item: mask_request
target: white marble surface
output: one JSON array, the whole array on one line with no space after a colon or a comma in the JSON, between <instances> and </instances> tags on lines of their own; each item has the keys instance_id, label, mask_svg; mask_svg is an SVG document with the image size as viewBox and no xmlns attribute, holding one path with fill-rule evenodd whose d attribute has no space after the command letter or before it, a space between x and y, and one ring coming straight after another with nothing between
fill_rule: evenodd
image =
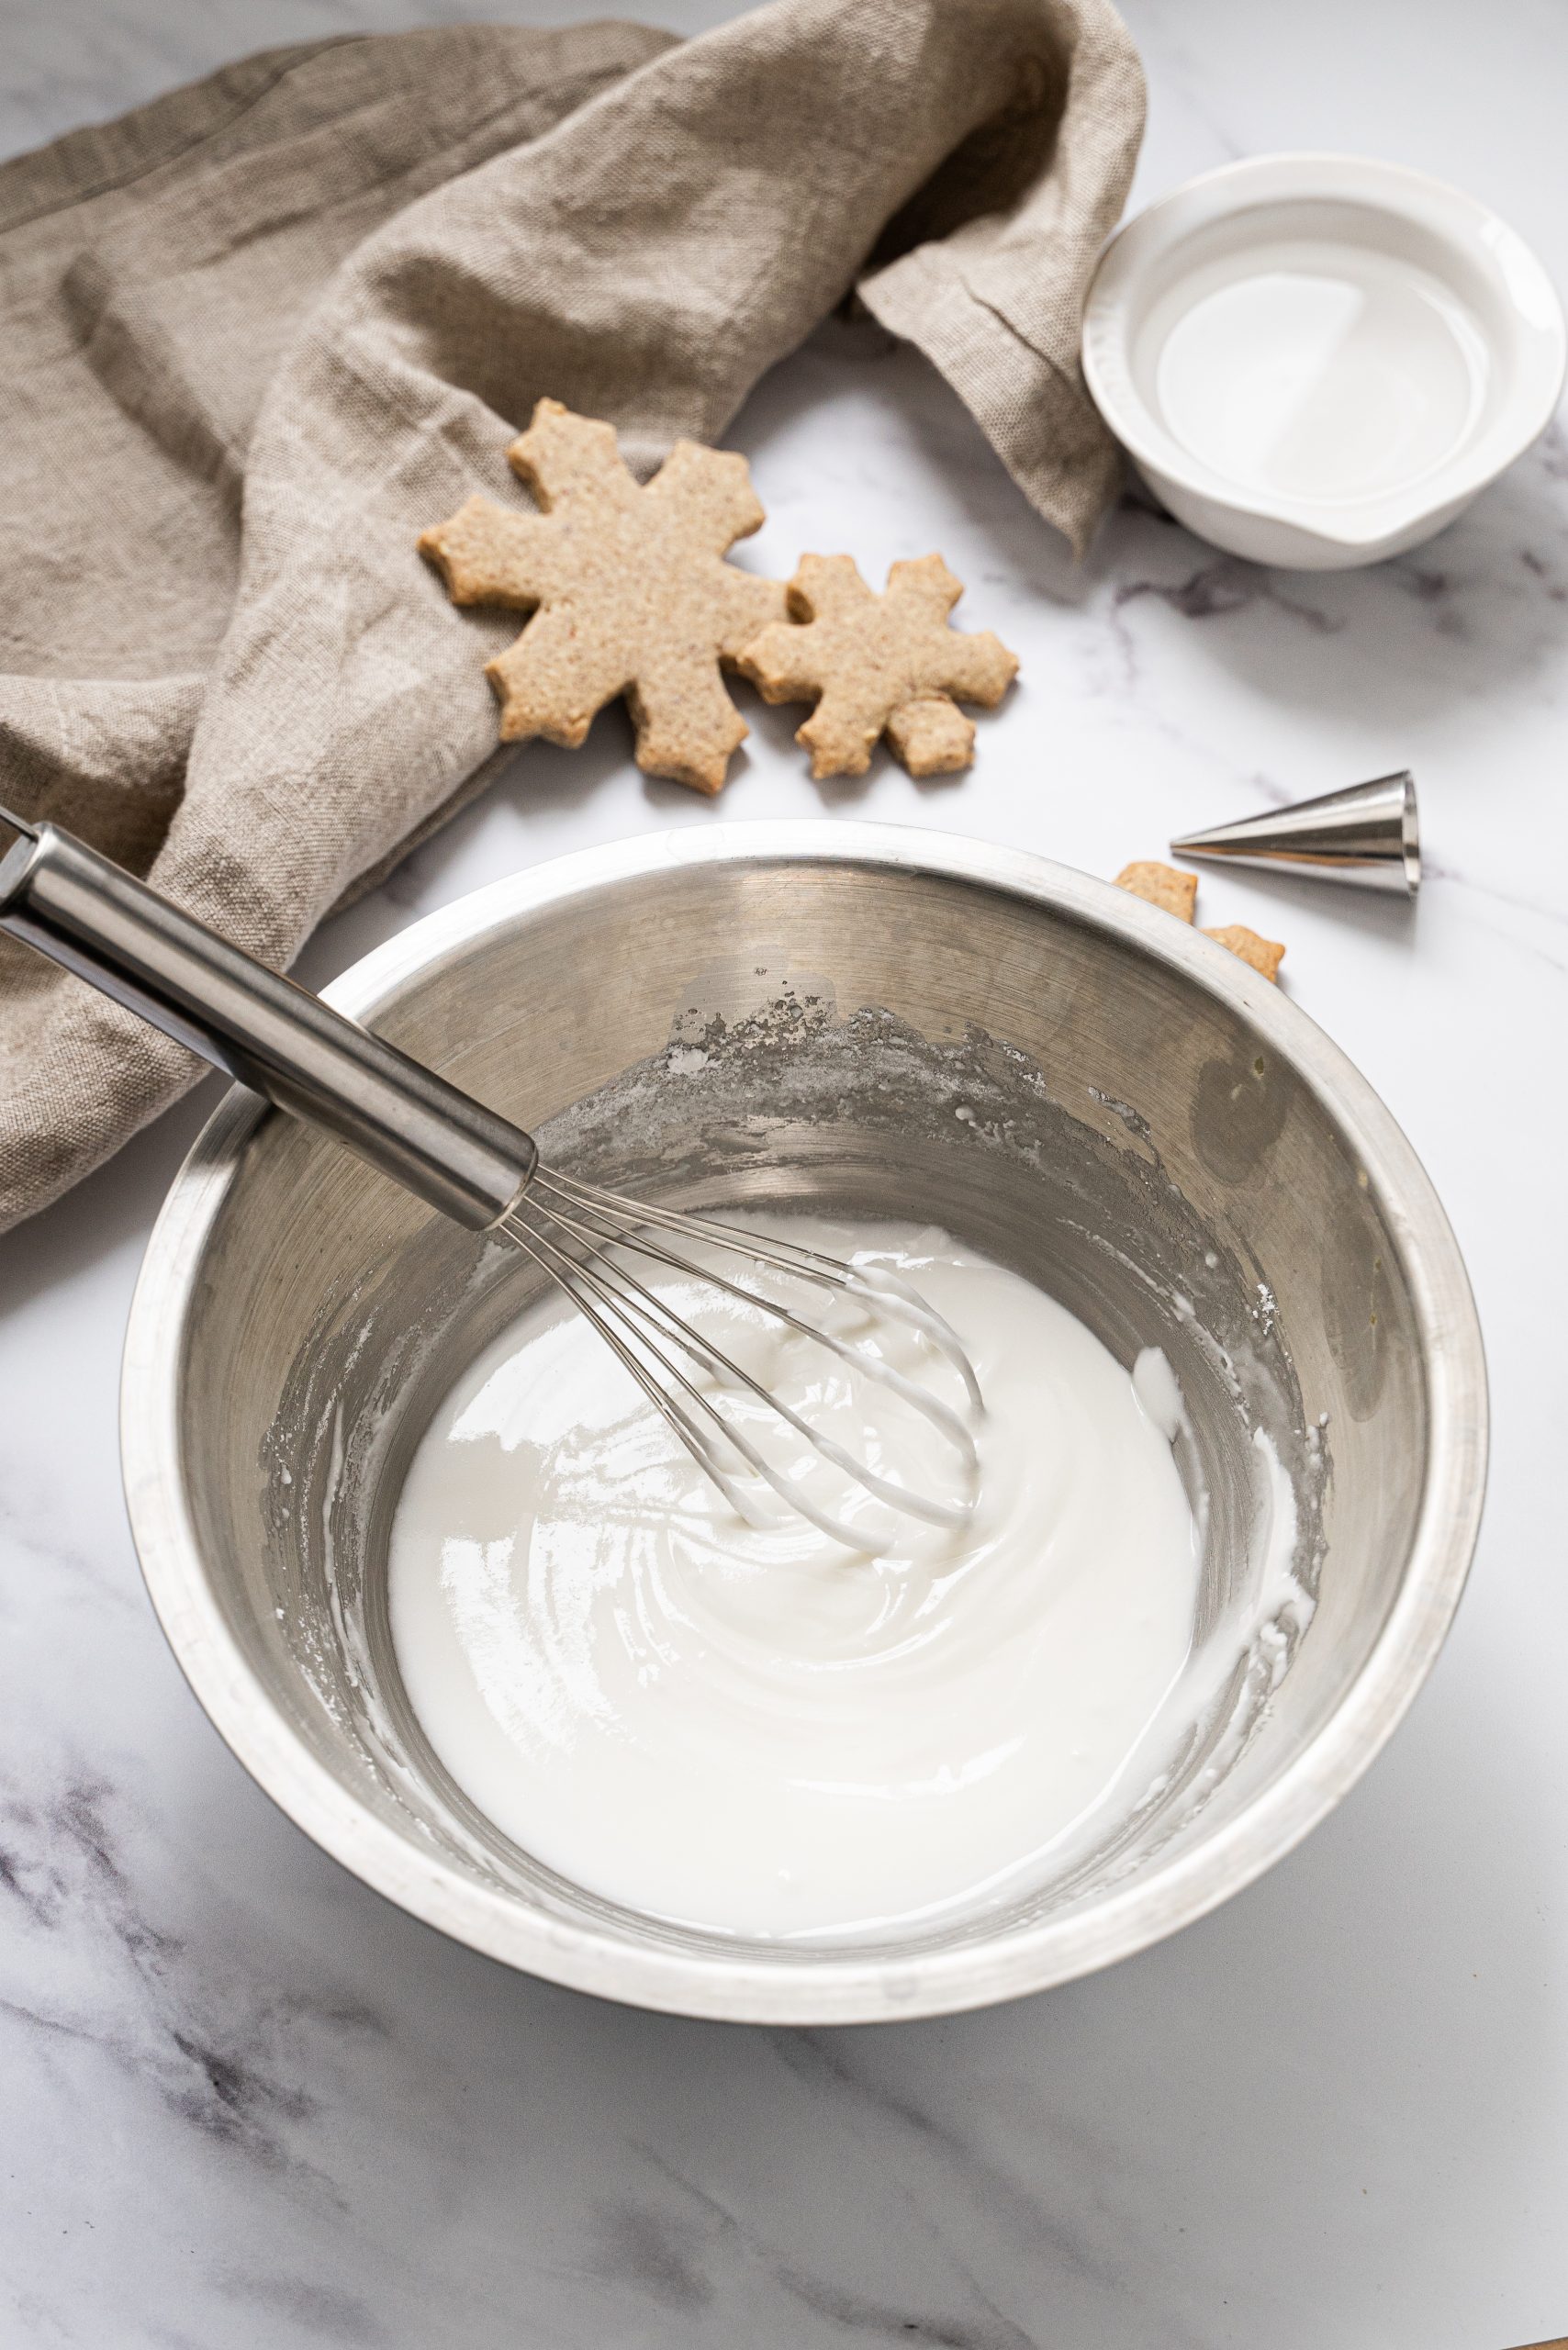
<instances>
[{"instance_id":1,"label":"white marble surface","mask_svg":"<svg viewBox=\"0 0 1568 2350\"><path fill-rule=\"evenodd\" d=\"M1110 872L1185 825L1411 763L1420 778L1432 876L1417 913L1235 878L1204 880L1203 918L1248 920L1289 940L1288 987L1379 1085L1430 1166L1468 1253L1490 1346L1497 1425L1493 1497L1469 1597L1429 1689L1370 1778L1305 1848L1218 1916L1114 1973L1010 2008L946 2022L817 2035L720 2029L627 2012L508 1975L386 1908L305 1841L234 1765L186 1692L146 1604L120 1510L114 1443L117 1350L140 1248L199 1109L188 1105L0 1254L0 2344L256 2350L389 2344L400 2350L835 2350L848 2343L1017 2350L1497 2350L1568 2329L1568 1595L1562 1528L1562 1038L1568 1024L1568 845L1560 780L1568 710L1568 442L1551 439L1435 545L1367 575L1293 580L1222 561L1148 510L1124 509L1076 573L923 364L868 332L834 326L763 386L736 425L772 518L757 555L785 568L805 544L849 545L868 568L938 545L970 587L965 612L1022 650L1025 679L966 779L921 789L884 764L862 785L812 787L781 713L760 713L725 816L857 812L973 832ZM1560 132L1568 24L1558 0L1132 0L1154 95L1140 196L1234 154L1295 144L1376 151L1449 173L1500 206L1568 283ZM263 42L477 12L458 0L9 0L0 15L0 139L20 148ZM310 949L305 972L319 982L409 918L498 874L587 843L713 818L707 805L632 770L619 721L602 719L582 755L531 750L499 789ZM728 13L717 0L662 11L687 28Z\"/></svg>"}]
</instances>

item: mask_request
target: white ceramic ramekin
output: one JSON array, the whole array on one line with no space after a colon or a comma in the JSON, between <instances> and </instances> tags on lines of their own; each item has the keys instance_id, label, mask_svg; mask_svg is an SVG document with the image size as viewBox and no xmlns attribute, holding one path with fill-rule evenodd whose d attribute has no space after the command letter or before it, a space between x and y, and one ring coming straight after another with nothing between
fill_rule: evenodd
<instances>
[{"instance_id":1,"label":"white ceramic ramekin","mask_svg":"<svg viewBox=\"0 0 1568 2350\"><path fill-rule=\"evenodd\" d=\"M1306 152L1252 158L1197 178L1134 218L1107 246L1086 304L1082 357L1092 396L1148 485L1180 520L1215 545L1257 561L1309 570L1363 565L1417 544L1446 525L1541 433L1562 394L1567 342L1562 305L1540 263L1514 231L1473 197L1394 163Z\"/></svg>"}]
</instances>

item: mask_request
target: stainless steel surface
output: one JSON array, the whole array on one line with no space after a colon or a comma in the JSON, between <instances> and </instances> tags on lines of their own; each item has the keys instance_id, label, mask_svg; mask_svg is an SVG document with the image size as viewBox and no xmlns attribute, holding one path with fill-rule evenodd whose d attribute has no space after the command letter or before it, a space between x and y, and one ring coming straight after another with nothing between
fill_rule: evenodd
<instances>
[{"instance_id":1,"label":"stainless steel surface","mask_svg":"<svg viewBox=\"0 0 1568 2350\"><path fill-rule=\"evenodd\" d=\"M1404 770L1338 791L1191 834L1170 843L1171 854L1189 859L1210 859L1267 870L1285 870L1413 899L1420 887L1420 863L1417 809L1414 776Z\"/></svg>"},{"instance_id":2,"label":"stainless steel surface","mask_svg":"<svg viewBox=\"0 0 1568 2350\"><path fill-rule=\"evenodd\" d=\"M129 1509L153 1601L196 1695L245 1764L293 1818L370 1884L430 1922L511 1964L618 1998L702 2015L817 2024L946 2011L1035 1990L1130 1954L1221 1902L1282 1855L1341 1797L1391 1733L1434 1660L1460 1595L1479 1520L1486 1441L1481 1339L1457 1248L1419 1163L1371 1089L1297 1007L1213 943L1103 883L1014 853L949 838L837 822L709 828L596 852L510 878L413 927L337 983L332 1001L537 1131L549 1160L577 1176L700 1213L772 1202L935 1217L1050 1288L1123 1358L1159 1343L1178 1368L1193 1427L1178 1461L1211 1495L1202 1615L1224 1608L1245 1566L1252 1425L1271 1432L1294 1483L1317 1610L1271 1702L1248 1717L1249 1735L1184 1751L1167 1793L1137 1809L1071 1877L966 1929L871 1949L778 1950L658 1925L575 1887L509 1845L466 1803L423 1741L396 1673L386 1615L386 1538L401 1477L431 1408L464 1360L517 1311L538 1275L505 1246L425 1216L401 1191L360 1178L322 1141L237 1092L217 1112L174 1186L150 1247L129 1331L121 1410Z\"/></svg>"},{"instance_id":3,"label":"stainless steel surface","mask_svg":"<svg viewBox=\"0 0 1568 2350\"><path fill-rule=\"evenodd\" d=\"M28 942L282 1109L322 1127L437 1209L472 1229L487 1227L508 1211L533 1172L537 1156L531 1137L294 983L231 946L120 867L53 825L27 826L0 811L24 835L0 862L0 927Z\"/></svg>"},{"instance_id":4,"label":"stainless steel surface","mask_svg":"<svg viewBox=\"0 0 1568 2350\"><path fill-rule=\"evenodd\" d=\"M23 840L0 864L0 924L284 1110L332 1135L434 1208L471 1229L501 1229L594 1326L715 1484L746 1518L764 1519L759 1485L835 1539L874 1554L890 1547L894 1534L846 1523L840 1492L827 1507L768 1455L775 1429L789 1427L845 1480L896 1511L945 1526L961 1525L973 1511L977 1456L969 1427L933 1392L890 1371L870 1347L839 1340L770 1293L767 1276L782 1276L792 1292L852 1294L871 1312L917 1323L931 1353L957 1366L977 1412L980 1392L957 1337L917 1297L883 1279L879 1291L848 1266L714 1223L641 1208L622 1196L542 1170L532 1137L217 934L72 835L50 825L22 825ZM958 1500L911 1491L881 1478L747 1373L653 1292L625 1261L629 1257L699 1277L711 1289L749 1296L759 1311L902 1395L946 1442L961 1487ZM767 1407L767 1442L748 1438L720 1399L744 1393ZM708 1261L716 1254L746 1266L755 1278L739 1285Z\"/></svg>"}]
</instances>

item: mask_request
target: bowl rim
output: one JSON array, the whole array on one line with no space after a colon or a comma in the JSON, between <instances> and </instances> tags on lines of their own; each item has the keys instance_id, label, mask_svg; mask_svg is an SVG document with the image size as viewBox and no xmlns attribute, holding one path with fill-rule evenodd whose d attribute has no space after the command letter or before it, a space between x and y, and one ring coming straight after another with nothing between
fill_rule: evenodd
<instances>
[{"instance_id":1,"label":"bowl rim","mask_svg":"<svg viewBox=\"0 0 1568 2350\"><path fill-rule=\"evenodd\" d=\"M1428 1379L1429 1438L1426 1479L1404 1583L1357 1681L1313 1741L1249 1807L1203 1841L1087 1908L984 1942L896 1959L828 1951L790 1965L734 1953L633 1946L588 1920L532 1914L363 1807L286 1721L229 1631L204 1562L180 1476L179 1385L185 1326L203 1276L206 1242L240 1173L244 1144L271 1112L237 1086L209 1118L174 1180L150 1239L129 1314L121 1384L121 1454L130 1526L152 1606L195 1695L237 1759L294 1823L375 1891L463 1943L521 1971L636 2006L720 2020L803 2025L890 2020L965 2010L1047 1988L1132 1955L1211 1911L1285 1855L1348 1792L1391 1735L1431 1669L1462 1594L1480 1524L1487 1444L1486 1378L1480 1330L1460 1249L1429 1180L1402 1131L1366 1080L1300 1007L1202 933L1108 883L1025 852L944 834L853 820L735 822L657 834L577 852L489 884L417 922L355 964L322 992L341 1010L364 1020L394 1007L404 991L489 934L578 896L660 870L734 860L876 867L977 884L1112 934L1243 1014L1312 1090L1353 1143L1405 1256Z\"/></svg>"},{"instance_id":2,"label":"bowl rim","mask_svg":"<svg viewBox=\"0 0 1568 2350\"><path fill-rule=\"evenodd\" d=\"M1081 351L1088 388L1107 426L1141 467L1226 512L1275 522L1327 547L1367 551L1475 497L1539 437L1556 410L1568 370L1568 323L1551 278L1531 246L1490 207L1457 186L1405 165L1370 157L1304 149L1246 158L1195 176L1148 206L1115 231L1103 252L1086 297ZM1214 222L1304 198L1347 203L1393 222L1412 222L1442 238L1483 271L1520 325L1525 365L1516 366L1501 412L1484 433L1413 484L1341 504L1252 494L1184 448L1139 391L1129 363L1129 338L1141 305L1166 260L1193 234Z\"/></svg>"}]
</instances>

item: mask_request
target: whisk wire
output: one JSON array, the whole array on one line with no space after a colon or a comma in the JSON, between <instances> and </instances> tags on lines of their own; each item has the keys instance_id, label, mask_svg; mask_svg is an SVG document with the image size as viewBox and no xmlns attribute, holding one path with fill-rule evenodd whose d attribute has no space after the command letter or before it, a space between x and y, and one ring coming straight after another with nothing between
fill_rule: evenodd
<instances>
[{"instance_id":1,"label":"whisk wire","mask_svg":"<svg viewBox=\"0 0 1568 2350\"><path fill-rule=\"evenodd\" d=\"M601 1257L598 1263L604 1279L594 1285L599 1295L616 1298L622 1310L682 1348L692 1360L719 1373L729 1385L744 1389L791 1427L832 1464L878 1499L948 1529L965 1523L969 1513L962 1505L935 1501L878 1473L805 1417L677 1313L627 1269ZM924 1396L914 1384L895 1372L891 1376L917 1404L953 1420L953 1434L967 1462L977 1459L971 1433L936 1399ZM792 1326L870 1371L885 1367L787 1314L779 1315ZM648 1252L662 1262L689 1270L738 1298L756 1304L767 1304L737 1285L724 1281L659 1248ZM738 1432L711 1401L681 1378L681 1383L718 1420L727 1438L742 1449ZM801 1506L795 1480L778 1481L764 1464L762 1472L793 1506ZM863 1539L833 1519L834 1536L863 1547ZM569 1229L581 1234L585 1228L563 1217ZM745 1448L755 1467L757 1456Z\"/></svg>"},{"instance_id":2,"label":"whisk wire","mask_svg":"<svg viewBox=\"0 0 1568 2350\"><path fill-rule=\"evenodd\" d=\"M581 1284L581 1269L565 1253L509 1215L500 1226L596 1329L728 1501L746 1521L756 1523L755 1514L717 1457L708 1436L659 1382ZM677 1374L678 1382L700 1404L705 1400Z\"/></svg>"},{"instance_id":3,"label":"whisk wire","mask_svg":"<svg viewBox=\"0 0 1568 2350\"><path fill-rule=\"evenodd\" d=\"M967 1475L978 1470L978 1454L972 1430L950 1405L880 1356L801 1316L783 1304L649 1238L644 1233L627 1229L626 1218L601 1218L607 1229L586 1225L559 1208L545 1210L553 1221L586 1241L596 1239L630 1248L672 1270L682 1271L767 1315L843 1360L847 1366L890 1389L934 1424L958 1449ZM805 1280L823 1278L814 1271L799 1270L755 1242L753 1235L696 1218L691 1220L700 1237ZM900 1495L898 1504L937 1524L959 1524L967 1514L959 1506L924 1504L902 1486L890 1485L880 1498ZM735 1374L832 1458L827 1442L744 1372ZM834 1281L832 1286L851 1295L866 1295L856 1280ZM980 1395L966 1356L961 1358L977 1404ZM817 1259L815 1262L851 1276L860 1269L832 1266L832 1260ZM922 1319L941 1320L918 1300ZM860 1468L851 1463L848 1473L860 1477ZM690 1328L678 1320L677 1336ZM589 1203L585 1214L601 1213ZM665 1228L674 1220L666 1213Z\"/></svg>"},{"instance_id":4,"label":"whisk wire","mask_svg":"<svg viewBox=\"0 0 1568 2350\"><path fill-rule=\"evenodd\" d=\"M885 1505L948 1529L961 1528L971 1516L978 1454L972 1431L957 1410L874 1352L801 1317L778 1301L670 1248L655 1232L744 1256L756 1265L867 1301L913 1326L959 1369L973 1406L980 1405L979 1383L958 1338L942 1318L894 1280L890 1292L859 1268L702 1217L655 1208L541 1169L499 1226L588 1319L738 1514L754 1525L768 1523L722 1465L706 1421L724 1446L790 1508L836 1541L872 1556L891 1548L892 1537L857 1528L815 1502L796 1476L779 1470L671 1355L672 1346L728 1389L750 1395L847 1479ZM968 1493L958 1502L934 1498L881 1475L747 1371L633 1273L612 1251L633 1254L697 1281L765 1315L897 1393L951 1441L960 1459Z\"/></svg>"},{"instance_id":5,"label":"whisk wire","mask_svg":"<svg viewBox=\"0 0 1568 2350\"><path fill-rule=\"evenodd\" d=\"M541 1167L528 1191L552 1193L588 1209L642 1242L649 1226L673 1230L684 1237L700 1239L823 1286L868 1299L931 1340L960 1373L972 1408L983 1409L979 1383L961 1340L949 1323L907 1284L886 1268L852 1266L787 1238L756 1234L702 1215L656 1206Z\"/></svg>"},{"instance_id":6,"label":"whisk wire","mask_svg":"<svg viewBox=\"0 0 1568 2350\"><path fill-rule=\"evenodd\" d=\"M636 1324L662 1326L695 1360L745 1385L798 1428L821 1451L831 1443L679 1319L666 1312L652 1292L643 1292L651 1307L660 1309L660 1319L591 1267L569 1257L556 1246L509 1216L503 1228L522 1245L607 1340L689 1447L738 1514L756 1527L768 1524L717 1461L708 1438L633 1353L623 1334L581 1293L584 1287L614 1313L633 1317L632 1336L656 1365L664 1379L673 1382L714 1425L727 1444L785 1504L834 1539L873 1555L890 1548L890 1539L857 1530L810 1500L794 1479L778 1471L721 1410ZM842 1463L864 1484L869 1474L844 1455ZM622 1281L643 1288L617 1268Z\"/></svg>"}]
</instances>

